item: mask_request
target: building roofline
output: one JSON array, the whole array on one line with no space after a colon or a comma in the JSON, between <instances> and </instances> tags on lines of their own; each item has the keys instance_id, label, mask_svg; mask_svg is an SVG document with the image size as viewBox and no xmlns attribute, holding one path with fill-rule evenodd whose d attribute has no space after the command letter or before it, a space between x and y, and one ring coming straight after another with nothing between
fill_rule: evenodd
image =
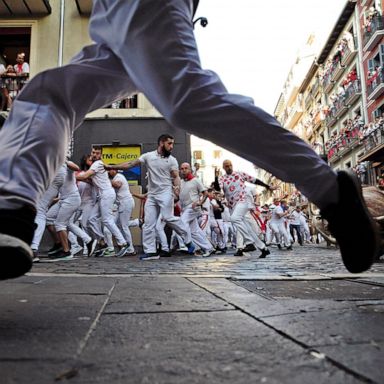
<instances>
[{"instance_id":1,"label":"building roofline","mask_svg":"<svg viewBox=\"0 0 384 384\"><path fill-rule=\"evenodd\" d=\"M355 7L357 3L357 0L348 0L343 9L334 27L317 60L317 62L319 65L323 64L329 55L346 24L350 18L354 11Z\"/></svg>"}]
</instances>

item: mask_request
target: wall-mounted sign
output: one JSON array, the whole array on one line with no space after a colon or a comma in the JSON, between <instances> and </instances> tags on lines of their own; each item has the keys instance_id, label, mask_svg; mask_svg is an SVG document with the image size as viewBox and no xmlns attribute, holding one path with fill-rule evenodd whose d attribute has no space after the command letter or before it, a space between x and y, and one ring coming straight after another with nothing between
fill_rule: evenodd
<instances>
[{"instance_id":1,"label":"wall-mounted sign","mask_svg":"<svg viewBox=\"0 0 384 384\"><path fill-rule=\"evenodd\" d=\"M116 145L118 146L110 145L102 145L102 159L105 164L117 164L137 159L141 156L141 146L124 146ZM136 166L138 167L131 168L123 172L130 185L137 185L141 184L141 170L140 166Z\"/></svg>"}]
</instances>

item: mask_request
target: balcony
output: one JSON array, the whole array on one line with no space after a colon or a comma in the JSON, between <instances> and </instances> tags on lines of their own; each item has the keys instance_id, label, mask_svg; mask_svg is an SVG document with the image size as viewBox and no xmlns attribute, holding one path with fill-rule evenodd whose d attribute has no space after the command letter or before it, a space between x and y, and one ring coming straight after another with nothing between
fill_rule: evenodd
<instances>
[{"instance_id":1,"label":"balcony","mask_svg":"<svg viewBox=\"0 0 384 384\"><path fill-rule=\"evenodd\" d=\"M354 80L356 81L351 82L347 88L346 87L345 95L345 99L344 103L349 106L352 105L360 98L361 94L361 85L359 80Z\"/></svg>"},{"instance_id":2,"label":"balcony","mask_svg":"<svg viewBox=\"0 0 384 384\"><path fill-rule=\"evenodd\" d=\"M76 1L76 5L78 9L80 15L84 16L88 16L91 14L92 8L92 0L74 0Z\"/></svg>"},{"instance_id":3,"label":"balcony","mask_svg":"<svg viewBox=\"0 0 384 384\"><path fill-rule=\"evenodd\" d=\"M11 17L32 17L45 16L51 14L52 10L50 4L48 0L25 0L21 1L11 0L13 1L1 2L0 0L0 17L8 18Z\"/></svg>"},{"instance_id":4,"label":"balcony","mask_svg":"<svg viewBox=\"0 0 384 384\"><path fill-rule=\"evenodd\" d=\"M327 93L329 93L333 87L334 85L334 81L332 81L331 77L331 73L329 72L324 75L322 83L324 91Z\"/></svg>"},{"instance_id":5,"label":"balcony","mask_svg":"<svg viewBox=\"0 0 384 384\"><path fill-rule=\"evenodd\" d=\"M345 66L339 63L335 63L333 66L331 75L331 79L334 83L335 82L340 78L344 71L345 67Z\"/></svg>"},{"instance_id":6,"label":"balcony","mask_svg":"<svg viewBox=\"0 0 384 384\"><path fill-rule=\"evenodd\" d=\"M344 97L340 97L340 99L335 102L335 109L334 114L337 119L338 119L345 114L344 113L348 110L348 106L345 103L345 99Z\"/></svg>"},{"instance_id":7,"label":"balcony","mask_svg":"<svg viewBox=\"0 0 384 384\"><path fill-rule=\"evenodd\" d=\"M305 107L308 109L312 103L313 99L312 92L309 92L306 97L305 100Z\"/></svg>"},{"instance_id":8,"label":"balcony","mask_svg":"<svg viewBox=\"0 0 384 384\"><path fill-rule=\"evenodd\" d=\"M384 28L383 17L380 15L374 17L369 25L365 27L365 33L363 37L363 42L364 50L367 51L371 51L384 36Z\"/></svg>"},{"instance_id":9,"label":"balcony","mask_svg":"<svg viewBox=\"0 0 384 384\"><path fill-rule=\"evenodd\" d=\"M357 50L352 50L347 46L346 46L342 57L341 64L344 66L346 66L350 64L357 54Z\"/></svg>"},{"instance_id":10,"label":"balcony","mask_svg":"<svg viewBox=\"0 0 384 384\"><path fill-rule=\"evenodd\" d=\"M3 108L8 110L11 108L13 101L20 92L28 80L30 76L27 74L19 76L15 74L3 73L0 77L0 89L1 87L0 102L1 102L3 97L3 103L0 103Z\"/></svg>"},{"instance_id":11,"label":"balcony","mask_svg":"<svg viewBox=\"0 0 384 384\"><path fill-rule=\"evenodd\" d=\"M384 92L384 71L382 70L377 74L373 75L370 79L367 80L367 86L368 100L375 100L379 98Z\"/></svg>"},{"instance_id":12,"label":"balcony","mask_svg":"<svg viewBox=\"0 0 384 384\"><path fill-rule=\"evenodd\" d=\"M300 94L294 104L289 110L288 116L286 120L286 124L289 129L293 129L302 115L304 111L302 105L302 94Z\"/></svg>"},{"instance_id":13,"label":"balcony","mask_svg":"<svg viewBox=\"0 0 384 384\"><path fill-rule=\"evenodd\" d=\"M324 119L323 112L320 110L318 110L314 116L311 123L312 123L313 129L314 130L316 130L321 124L321 123Z\"/></svg>"},{"instance_id":14,"label":"balcony","mask_svg":"<svg viewBox=\"0 0 384 384\"><path fill-rule=\"evenodd\" d=\"M344 157L345 156L356 147L361 145L361 143L358 137L354 137L352 138L348 138L344 139L342 146L331 152L331 156L328 157L330 162L335 162Z\"/></svg>"},{"instance_id":15,"label":"balcony","mask_svg":"<svg viewBox=\"0 0 384 384\"><path fill-rule=\"evenodd\" d=\"M315 82L312 87L311 92L312 96L315 97L318 91L320 86L320 82L318 78L317 78Z\"/></svg>"},{"instance_id":16,"label":"balcony","mask_svg":"<svg viewBox=\"0 0 384 384\"><path fill-rule=\"evenodd\" d=\"M326 122L327 127L331 128L332 127L334 126L337 120L337 117L333 114L335 113L330 113L326 118L325 120Z\"/></svg>"},{"instance_id":17,"label":"balcony","mask_svg":"<svg viewBox=\"0 0 384 384\"><path fill-rule=\"evenodd\" d=\"M384 146L384 132L382 126L377 129L369 134L368 136L364 138L363 142L364 146L364 153L360 159L360 161L364 161L369 160L371 161L378 157L383 150Z\"/></svg>"}]
</instances>

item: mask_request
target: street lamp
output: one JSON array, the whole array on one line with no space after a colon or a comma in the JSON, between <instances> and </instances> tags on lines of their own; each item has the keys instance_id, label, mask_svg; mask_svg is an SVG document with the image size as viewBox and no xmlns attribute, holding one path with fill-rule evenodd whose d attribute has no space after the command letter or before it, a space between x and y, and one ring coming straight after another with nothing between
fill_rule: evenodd
<instances>
[{"instance_id":1,"label":"street lamp","mask_svg":"<svg viewBox=\"0 0 384 384\"><path fill-rule=\"evenodd\" d=\"M206 27L208 25L208 21L207 18L203 17L201 17L197 18L197 19L193 21L193 26L195 26L195 25L199 20L202 27Z\"/></svg>"}]
</instances>

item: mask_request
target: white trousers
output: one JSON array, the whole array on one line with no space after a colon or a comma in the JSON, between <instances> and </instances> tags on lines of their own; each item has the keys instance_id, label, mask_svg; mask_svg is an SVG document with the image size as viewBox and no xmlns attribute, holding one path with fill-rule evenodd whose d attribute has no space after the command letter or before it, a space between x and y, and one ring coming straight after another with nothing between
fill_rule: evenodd
<instances>
[{"instance_id":1,"label":"white trousers","mask_svg":"<svg viewBox=\"0 0 384 384\"><path fill-rule=\"evenodd\" d=\"M47 214L49 207L53 200L53 199L57 197L60 186L63 182L59 183L52 182L51 184L42 197L38 203L36 208L37 214L36 212L35 223L37 226L35 230L34 235L31 246L32 250L38 250L43 236L45 231Z\"/></svg>"},{"instance_id":2,"label":"white trousers","mask_svg":"<svg viewBox=\"0 0 384 384\"><path fill-rule=\"evenodd\" d=\"M157 253L156 244L156 224L159 216L161 213L163 221L173 229L176 233L180 235L187 245L191 240L191 234L187 226L181 221L180 217L174 216L174 200L172 192L164 192L163 194L155 195L149 193L145 206L145 221L143 227L143 248L145 253Z\"/></svg>"},{"instance_id":3,"label":"white trousers","mask_svg":"<svg viewBox=\"0 0 384 384\"><path fill-rule=\"evenodd\" d=\"M125 240L129 245L129 252L134 252L132 237L129 226L130 218L135 205L133 197L127 198L119 202L116 222Z\"/></svg>"},{"instance_id":4,"label":"white trousers","mask_svg":"<svg viewBox=\"0 0 384 384\"><path fill-rule=\"evenodd\" d=\"M181 215L181 220L190 228L191 235L193 242L197 245L202 249L206 251L212 249L212 245L209 241L204 231L200 227L198 223L198 218L201 213L201 209L193 209L191 204L184 208Z\"/></svg>"},{"instance_id":5,"label":"white trousers","mask_svg":"<svg viewBox=\"0 0 384 384\"><path fill-rule=\"evenodd\" d=\"M237 239L239 235L243 238L245 245L253 243L254 241L250 233L249 227L246 222L245 217L249 211L248 204L245 202L237 202L235 206L232 208L230 217L231 221L237 232Z\"/></svg>"},{"instance_id":6,"label":"white trousers","mask_svg":"<svg viewBox=\"0 0 384 384\"><path fill-rule=\"evenodd\" d=\"M35 205L48 186L63 161L72 133L82 122L87 113L130 95L138 90L142 92L170 124L215 143L245 158L283 181L293 183L307 197L321 208L337 200L338 192L336 173L302 140L281 126L273 117L254 105L251 98L229 93L215 72L202 69L194 36L191 9L192 0L94 0L93 12L90 21L90 35L95 44L86 47L65 66L45 71L37 75L28 82L14 102L10 115L0 133L0 208L17 208L26 203Z\"/></svg>"},{"instance_id":7,"label":"white trousers","mask_svg":"<svg viewBox=\"0 0 384 384\"><path fill-rule=\"evenodd\" d=\"M216 219L212 217L210 217L211 237L212 243L214 244L215 248L216 246L222 249L226 247L226 245L224 241L224 234L225 230L224 229L224 223L222 219Z\"/></svg>"},{"instance_id":8,"label":"white trousers","mask_svg":"<svg viewBox=\"0 0 384 384\"><path fill-rule=\"evenodd\" d=\"M113 212L113 207L116 197L115 191L111 187L111 189L103 191L100 195L99 207L102 224L108 229L115 238L118 245L120 246L126 244L126 241L116 224L115 219Z\"/></svg>"},{"instance_id":9,"label":"white trousers","mask_svg":"<svg viewBox=\"0 0 384 384\"><path fill-rule=\"evenodd\" d=\"M272 230L275 234L279 234L279 239L280 239L279 243L282 242L284 246L289 246L291 241L290 235L285 225L285 222L286 221L282 220L278 222L270 221L270 226Z\"/></svg>"}]
</instances>

